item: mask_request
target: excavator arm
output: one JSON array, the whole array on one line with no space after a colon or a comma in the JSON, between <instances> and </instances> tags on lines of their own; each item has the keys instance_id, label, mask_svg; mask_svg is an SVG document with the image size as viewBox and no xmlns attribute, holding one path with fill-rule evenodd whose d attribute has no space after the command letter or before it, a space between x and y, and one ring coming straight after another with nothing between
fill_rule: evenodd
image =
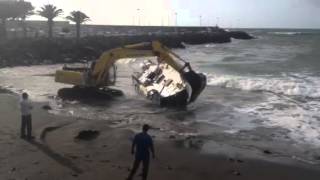
<instances>
[{"instance_id":1,"label":"excavator arm","mask_svg":"<svg viewBox=\"0 0 320 180\"><path fill-rule=\"evenodd\" d=\"M96 78L96 83L97 86L102 85L104 85L105 79L107 78L109 70L117 60L125 58L153 57L156 56L174 68L175 70L180 71L183 66L185 65L183 65L173 58L177 57L175 56L177 55L172 54L170 50L162 45L162 44L156 41L155 41L151 43L143 43L132 45L126 46L124 47L111 50L104 53L102 55L97 62L94 67L93 71L92 76Z\"/></svg>"},{"instance_id":2,"label":"excavator arm","mask_svg":"<svg viewBox=\"0 0 320 180\"><path fill-rule=\"evenodd\" d=\"M104 52L94 64L91 68L84 69L81 71L76 71L71 69L65 70L57 70L55 78L56 82L57 82L82 86L89 86L100 87L112 85L114 84L108 81L109 77L109 72L111 68L113 68L115 62L120 59L127 58L152 57L157 57L166 63L179 72L185 67L187 63L185 62L170 50L157 41L150 43L142 43L131 45L126 46L119 48L117 48Z\"/></svg>"}]
</instances>

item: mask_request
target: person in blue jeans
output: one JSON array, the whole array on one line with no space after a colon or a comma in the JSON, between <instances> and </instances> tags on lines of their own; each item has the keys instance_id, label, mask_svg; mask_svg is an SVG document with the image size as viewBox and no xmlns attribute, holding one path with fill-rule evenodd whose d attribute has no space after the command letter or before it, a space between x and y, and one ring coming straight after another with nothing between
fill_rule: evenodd
<instances>
[{"instance_id":1,"label":"person in blue jeans","mask_svg":"<svg viewBox=\"0 0 320 180\"><path fill-rule=\"evenodd\" d=\"M141 162L143 163L142 176L142 180L146 180L147 178L149 166L150 156L150 150L152 154L153 159L155 156L153 141L150 135L147 133L150 128L150 126L146 124L142 126L142 132L136 135L135 136L132 144L131 153L136 156L135 157L132 170L131 171L127 180L132 180Z\"/></svg>"}]
</instances>

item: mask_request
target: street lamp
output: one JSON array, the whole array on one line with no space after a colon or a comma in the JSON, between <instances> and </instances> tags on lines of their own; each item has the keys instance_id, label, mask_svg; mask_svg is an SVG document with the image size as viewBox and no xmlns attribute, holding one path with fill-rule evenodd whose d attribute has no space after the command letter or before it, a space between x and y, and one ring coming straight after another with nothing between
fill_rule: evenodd
<instances>
[{"instance_id":1,"label":"street lamp","mask_svg":"<svg viewBox=\"0 0 320 180\"><path fill-rule=\"evenodd\" d=\"M218 28L219 21L219 17L215 18L217 19L216 25Z\"/></svg>"},{"instance_id":2,"label":"street lamp","mask_svg":"<svg viewBox=\"0 0 320 180\"><path fill-rule=\"evenodd\" d=\"M175 26L178 26L178 14L179 13L175 12Z\"/></svg>"},{"instance_id":3,"label":"street lamp","mask_svg":"<svg viewBox=\"0 0 320 180\"><path fill-rule=\"evenodd\" d=\"M138 15L138 24L140 27L140 9L138 7L137 11Z\"/></svg>"},{"instance_id":4,"label":"street lamp","mask_svg":"<svg viewBox=\"0 0 320 180\"><path fill-rule=\"evenodd\" d=\"M161 17L161 26L164 26L164 19L165 18Z\"/></svg>"},{"instance_id":5,"label":"street lamp","mask_svg":"<svg viewBox=\"0 0 320 180\"><path fill-rule=\"evenodd\" d=\"M200 14L199 19L199 25L202 26L202 16Z\"/></svg>"}]
</instances>

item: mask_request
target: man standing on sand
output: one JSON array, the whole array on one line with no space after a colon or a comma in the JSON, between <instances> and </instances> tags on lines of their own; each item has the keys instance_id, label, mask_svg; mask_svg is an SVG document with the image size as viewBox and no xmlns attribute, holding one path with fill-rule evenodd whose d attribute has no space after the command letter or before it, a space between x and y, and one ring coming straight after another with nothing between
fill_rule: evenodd
<instances>
[{"instance_id":1,"label":"man standing on sand","mask_svg":"<svg viewBox=\"0 0 320 180\"><path fill-rule=\"evenodd\" d=\"M147 178L149 166L150 152L151 150L152 156L154 159L155 157L154 148L152 139L148 133L147 133L150 128L150 126L146 124L142 126L142 132L136 135L134 138L132 145L131 153L136 155L135 156L135 160L130 174L127 180L132 180L142 160L143 164L142 177L142 180L146 180Z\"/></svg>"},{"instance_id":2,"label":"man standing on sand","mask_svg":"<svg viewBox=\"0 0 320 180\"><path fill-rule=\"evenodd\" d=\"M32 138L32 120L31 111L33 108L32 104L31 103L28 98L28 94L27 93L23 93L22 96L22 98L20 102L21 120L21 138L33 139ZM27 129L27 137L25 133L25 132Z\"/></svg>"}]
</instances>

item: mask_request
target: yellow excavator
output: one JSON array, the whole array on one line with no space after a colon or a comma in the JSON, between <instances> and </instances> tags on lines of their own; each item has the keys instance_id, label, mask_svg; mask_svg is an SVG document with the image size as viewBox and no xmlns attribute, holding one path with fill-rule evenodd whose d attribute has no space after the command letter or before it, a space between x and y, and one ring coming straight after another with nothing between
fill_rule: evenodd
<instances>
[{"instance_id":1,"label":"yellow excavator","mask_svg":"<svg viewBox=\"0 0 320 180\"><path fill-rule=\"evenodd\" d=\"M185 61L158 41L152 41L154 42L141 43L117 48L104 52L99 59L91 63L88 67L82 68L69 67L65 66L62 70L57 70L55 76L55 81L58 82L86 88L104 89L107 87L115 85L116 81L116 69L115 62L120 59L127 58L147 58L156 57L158 61L154 62L150 61L143 61L142 72L135 72L132 76L134 86L138 93L146 97L152 101L162 106L184 106L196 100L200 93L202 92L206 85L206 76L201 73L196 73L191 67L189 63Z\"/></svg>"}]
</instances>

